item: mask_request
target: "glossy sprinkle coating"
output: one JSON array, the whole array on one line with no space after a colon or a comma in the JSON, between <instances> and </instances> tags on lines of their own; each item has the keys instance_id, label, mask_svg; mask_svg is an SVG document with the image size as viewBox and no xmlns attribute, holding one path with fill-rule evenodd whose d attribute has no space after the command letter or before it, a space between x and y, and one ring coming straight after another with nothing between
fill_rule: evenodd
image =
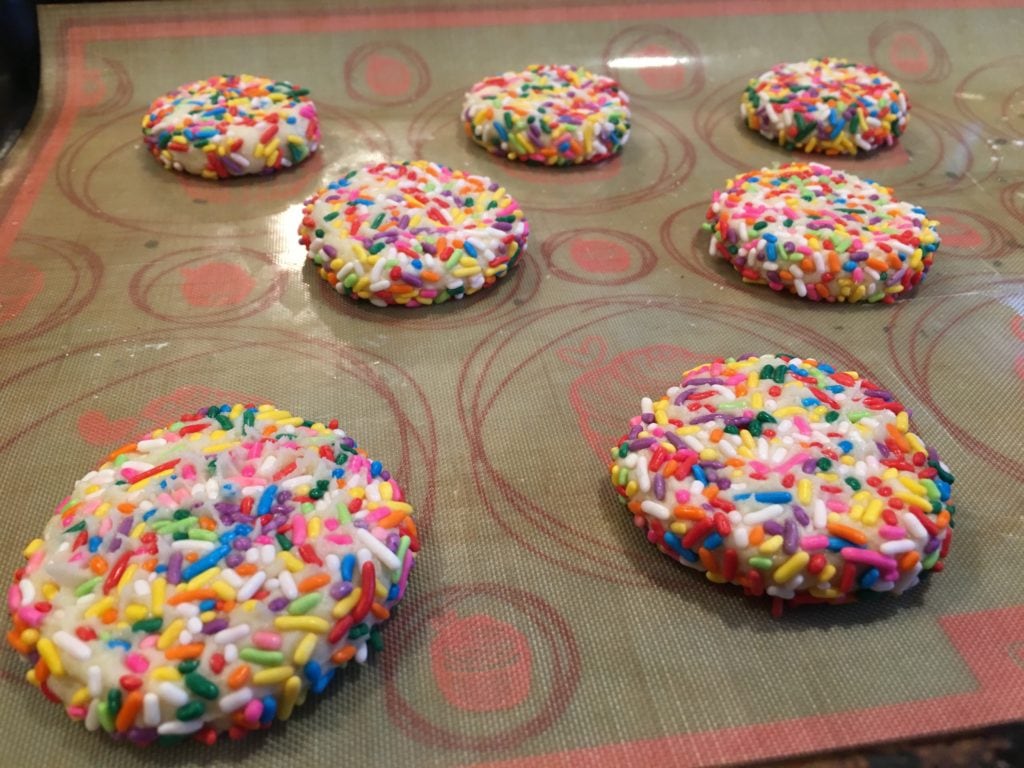
<instances>
[{"instance_id":1,"label":"glossy sprinkle coating","mask_svg":"<svg viewBox=\"0 0 1024 768\"><path fill-rule=\"evenodd\" d=\"M777 65L748 84L741 101L741 116L750 128L787 149L799 149L832 155L868 152L893 144L905 130L910 106L905 94L897 83L876 67L852 63L842 59L824 58Z\"/></svg>"},{"instance_id":2,"label":"glossy sprinkle coating","mask_svg":"<svg viewBox=\"0 0 1024 768\"><path fill-rule=\"evenodd\" d=\"M489 286L508 273L526 248L530 228L517 202L498 184L484 178L423 161L400 164L383 163L353 171L305 201L299 241L308 247L308 256L319 268L319 274L341 294L382 306L394 304L412 307L437 304L469 295Z\"/></svg>"},{"instance_id":3,"label":"glossy sprinkle coating","mask_svg":"<svg viewBox=\"0 0 1024 768\"><path fill-rule=\"evenodd\" d=\"M270 173L299 164L319 148L320 134L316 107L305 91L289 83L244 74L217 76L184 85L153 102L142 120L144 140L150 151L167 169L181 171L211 179Z\"/></svg>"},{"instance_id":4,"label":"glossy sprinkle coating","mask_svg":"<svg viewBox=\"0 0 1024 768\"><path fill-rule=\"evenodd\" d=\"M462 120L467 136L490 152L515 160L551 165L571 165L600 162L621 151L629 137L630 127L629 99L613 79L592 73L580 67L547 65L532 65L522 72L510 72L479 81L464 97Z\"/></svg>"},{"instance_id":5,"label":"glossy sprinkle coating","mask_svg":"<svg viewBox=\"0 0 1024 768\"><path fill-rule=\"evenodd\" d=\"M234 739L287 718L309 693L322 693L341 665L365 661L369 646L380 647L379 625L401 598L419 545L410 507L397 483L379 463L366 457L336 424L312 423L270 406L212 406L116 450L100 468L86 475L56 511L42 538L31 542L7 596L14 625L7 640L33 664L27 678L75 720L137 743L167 742L190 736L210 744L223 732Z\"/></svg>"},{"instance_id":6,"label":"glossy sprinkle coating","mask_svg":"<svg viewBox=\"0 0 1024 768\"><path fill-rule=\"evenodd\" d=\"M712 582L740 584L747 594L805 601L841 602L860 591L901 593L917 584L922 571L941 571L952 537L951 473L910 428L908 411L889 393L853 372L840 372L825 364L784 356L766 355L717 361L692 369L658 401L643 398L640 415L631 420L629 431L612 450L611 481L635 522L661 551L688 566L703 571Z\"/></svg>"},{"instance_id":7,"label":"glossy sprinkle coating","mask_svg":"<svg viewBox=\"0 0 1024 768\"><path fill-rule=\"evenodd\" d=\"M777 291L784 290L815 301L890 303L922 281L940 244L936 221L928 219L925 209L894 199L891 189L824 165L797 163L745 173L728 181L724 192L715 191L703 226L711 232L709 253L717 253L731 263L747 282L763 283Z\"/></svg>"}]
</instances>

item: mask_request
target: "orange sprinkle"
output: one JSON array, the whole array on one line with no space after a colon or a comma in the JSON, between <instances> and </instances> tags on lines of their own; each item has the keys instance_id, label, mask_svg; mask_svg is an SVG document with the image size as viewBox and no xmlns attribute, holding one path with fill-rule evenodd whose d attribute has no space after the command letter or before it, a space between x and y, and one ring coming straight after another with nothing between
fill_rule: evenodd
<instances>
[{"instance_id":1,"label":"orange sprinkle","mask_svg":"<svg viewBox=\"0 0 1024 768\"><path fill-rule=\"evenodd\" d=\"M381 527L386 528L392 528L397 527L407 515L409 514L403 511L393 511L390 514L379 520L377 524Z\"/></svg>"},{"instance_id":2,"label":"orange sprinkle","mask_svg":"<svg viewBox=\"0 0 1024 768\"><path fill-rule=\"evenodd\" d=\"M936 519L936 525L941 529L947 527L950 521L950 514L948 510L944 510L939 513Z\"/></svg>"},{"instance_id":3,"label":"orange sprinkle","mask_svg":"<svg viewBox=\"0 0 1024 768\"><path fill-rule=\"evenodd\" d=\"M210 518L205 516L200 518L199 517L198 526L205 530L212 531L216 530L216 523Z\"/></svg>"},{"instance_id":4,"label":"orange sprinkle","mask_svg":"<svg viewBox=\"0 0 1024 768\"><path fill-rule=\"evenodd\" d=\"M724 435L723 429L719 428L715 428L710 432L709 438L712 443L717 443L721 440ZM737 390L737 395L739 394Z\"/></svg>"},{"instance_id":5,"label":"orange sprinkle","mask_svg":"<svg viewBox=\"0 0 1024 768\"><path fill-rule=\"evenodd\" d=\"M104 574L108 568L108 564L105 558L99 555L94 555L89 562L89 568L98 575Z\"/></svg>"},{"instance_id":6,"label":"orange sprinkle","mask_svg":"<svg viewBox=\"0 0 1024 768\"><path fill-rule=\"evenodd\" d=\"M227 679L228 685L233 689L237 689L243 686L249 681L251 674L251 668L246 664L241 664L229 674Z\"/></svg>"},{"instance_id":7,"label":"orange sprinkle","mask_svg":"<svg viewBox=\"0 0 1024 768\"><path fill-rule=\"evenodd\" d=\"M864 264L872 269L879 272L883 272L887 271L888 267L887 263L883 260L877 257L870 257L865 260Z\"/></svg>"},{"instance_id":8,"label":"orange sprinkle","mask_svg":"<svg viewBox=\"0 0 1024 768\"><path fill-rule=\"evenodd\" d=\"M828 532L836 536L847 540L855 544L862 545L866 544L868 540L866 534L859 530L850 526L839 523L829 523L827 527Z\"/></svg>"},{"instance_id":9,"label":"orange sprinkle","mask_svg":"<svg viewBox=\"0 0 1024 768\"><path fill-rule=\"evenodd\" d=\"M165 650L165 655L168 660L180 660L196 658L201 655L206 646L204 643L190 643L192 644L173 646Z\"/></svg>"},{"instance_id":10,"label":"orange sprinkle","mask_svg":"<svg viewBox=\"0 0 1024 768\"><path fill-rule=\"evenodd\" d=\"M149 572L153 572L158 564L158 560L155 558L150 558L143 562L142 567L145 570Z\"/></svg>"},{"instance_id":11,"label":"orange sprinkle","mask_svg":"<svg viewBox=\"0 0 1024 768\"><path fill-rule=\"evenodd\" d=\"M627 508L632 514L637 515L641 513L641 506L639 500L634 499L627 503Z\"/></svg>"},{"instance_id":12,"label":"orange sprinkle","mask_svg":"<svg viewBox=\"0 0 1024 768\"><path fill-rule=\"evenodd\" d=\"M910 453L912 449L904 434L892 423L886 423L886 429L889 435L903 453Z\"/></svg>"},{"instance_id":13,"label":"orange sprinkle","mask_svg":"<svg viewBox=\"0 0 1024 768\"><path fill-rule=\"evenodd\" d=\"M403 526L408 532L411 537L415 539L417 536L417 528L415 523L412 517L407 517L403 522Z\"/></svg>"},{"instance_id":14,"label":"orange sprinkle","mask_svg":"<svg viewBox=\"0 0 1024 768\"><path fill-rule=\"evenodd\" d=\"M764 531L763 526L759 524L750 530L749 539L749 543L753 546L759 546L764 540Z\"/></svg>"},{"instance_id":15,"label":"orange sprinkle","mask_svg":"<svg viewBox=\"0 0 1024 768\"><path fill-rule=\"evenodd\" d=\"M673 514L677 519L694 520L702 520L706 517L704 510L692 505L678 505L673 509Z\"/></svg>"},{"instance_id":16,"label":"orange sprinkle","mask_svg":"<svg viewBox=\"0 0 1024 768\"><path fill-rule=\"evenodd\" d=\"M300 582L297 586L299 593L307 593L315 590L328 584L331 578L328 573L322 572L308 577Z\"/></svg>"},{"instance_id":17,"label":"orange sprinkle","mask_svg":"<svg viewBox=\"0 0 1024 768\"><path fill-rule=\"evenodd\" d=\"M16 651L21 654L26 655L30 653L31 648L21 640L20 633L12 629L7 632L7 640L10 646Z\"/></svg>"},{"instance_id":18,"label":"orange sprinkle","mask_svg":"<svg viewBox=\"0 0 1024 768\"><path fill-rule=\"evenodd\" d=\"M118 610L112 607L103 612L100 617L103 624L112 624L117 621L119 614Z\"/></svg>"},{"instance_id":19,"label":"orange sprinkle","mask_svg":"<svg viewBox=\"0 0 1024 768\"><path fill-rule=\"evenodd\" d=\"M440 276L436 273L432 271L427 270L423 270L420 272L420 276L423 280L431 282L436 282L440 280Z\"/></svg>"},{"instance_id":20,"label":"orange sprinkle","mask_svg":"<svg viewBox=\"0 0 1024 768\"><path fill-rule=\"evenodd\" d=\"M199 588L199 589L179 591L174 594L167 599L168 605L176 605L186 602L196 602L208 599L216 599L217 596L214 590L210 588Z\"/></svg>"},{"instance_id":21,"label":"orange sprinkle","mask_svg":"<svg viewBox=\"0 0 1024 768\"><path fill-rule=\"evenodd\" d=\"M734 467L741 467L744 463L742 459L736 458L729 458L725 463L729 466Z\"/></svg>"},{"instance_id":22,"label":"orange sprinkle","mask_svg":"<svg viewBox=\"0 0 1024 768\"><path fill-rule=\"evenodd\" d=\"M716 498L720 490L718 484L710 484L703 489L703 494L709 501Z\"/></svg>"},{"instance_id":23,"label":"orange sprinkle","mask_svg":"<svg viewBox=\"0 0 1024 768\"><path fill-rule=\"evenodd\" d=\"M198 553L194 552L189 552L184 556L184 560L191 563L198 559Z\"/></svg>"},{"instance_id":24,"label":"orange sprinkle","mask_svg":"<svg viewBox=\"0 0 1024 768\"><path fill-rule=\"evenodd\" d=\"M143 691L136 689L128 694L124 699L116 718L115 723L118 732L125 732L133 725L135 720L143 705Z\"/></svg>"},{"instance_id":25,"label":"orange sprinkle","mask_svg":"<svg viewBox=\"0 0 1024 768\"><path fill-rule=\"evenodd\" d=\"M126 515L132 514L136 509L135 505L128 502L122 502L117 505L117 510L123 514Z\"/></svg>"},{"instance_id":26,"label":"orange sprinkle","mask_svg":"<svg viewBox=\"0 0 1024 768\"><path fill-rule=\"evenodd\" d=\"M390 617L390 612L387 608L377 602L371 604L370 611L375 617L382 621L386 620Z\"/></svg>"},{"instance_id":27,"label":"orange sprinkle","mask_svg":"<svg viewBox=\"0 0 1024 768\"><path fill-rule=\"evenodd\" d=\"M124 453L133 452L137 450L137 443L133 442L122 446L107 456L108 461L113 461L118 456Z\"/></svg>"},{"instance_id":28,"label":"orange sprinkle","mask_svg":"<svg viewBox=\"0 0 1024 768\"><path fill-rule=\"evenodd\" d=\"M905 572L911 570L918 562L920 558L917 551L908 551L898 561L898 567L901 572Z\"/></svg>"},{"instance_id":29,"label":"orange sprinkle","mask_svg":"<svg viewBox=\"0 0 1024 768\"><path fill-rule=\"evenodd\" d=\"M44 661L40 658L35 665L34 669L37 683L41 684L46 682L46 681L50 676L50 670Z\"/></svg>"},{"instance_id":30,"label":"orange sprinkle","mask_svg":"<svg viewBox=\"0 0 1024 768\"><path fill-rule=\"evenodd\" d=\"M356 651L355 647L351 645L348 645L335 651L331 656L331 661L337 665L343 664L351 660L354 656Z\"/></svg>"},{"instance_id":31,"label":"orange sprinkle","mask_svg":"<svg viewBox=\"0 0 1024 768\"><path fill-rule=\"evenodd\" d=\"M667 478L673 475L678 467L678 462L670 458L662 468L662 475Z\"/></svg>"},{"instance_id":32,"label":"orange sprinkle","mask_svg":"<svg viewBox=\"0 0 1024 768\"><path fill-rule=\"evenodd\" d=\"M249 576L253 574L257 571L257 566L253 563L242 563L234 568L237 574L241 576Z\"/></svg>"},{"instance_id":33,"label":"orange sprinkle","mask_svg":"<svg viewBox=\"0 0 1024 768\"><path fill-rule=\"evenodd\" d=\"M718 570L715 558L711 551L704 547L700 547L698 553L701 561L705 568L710 572L715 572Z\"/></svg>"}]
</instances>

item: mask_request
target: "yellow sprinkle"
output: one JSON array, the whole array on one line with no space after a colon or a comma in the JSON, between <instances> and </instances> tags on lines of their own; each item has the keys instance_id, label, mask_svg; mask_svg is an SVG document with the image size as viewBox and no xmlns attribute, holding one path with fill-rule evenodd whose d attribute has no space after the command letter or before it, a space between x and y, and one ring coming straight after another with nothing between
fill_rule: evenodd
<instances>
[{"instance_id":1,"label":"yellow sprinkle","mask_svg":"<svg viewBox=\"0 0 1024 768\"><path fill-rule=\"evenodd\" d=\"M864 512L864 506L857 504L853 504L850 509L849 514L849 518L860 521Z\"/></svg>"},{"instance_id":2,"label":"yellow sprinkle","mask_svg":"<svg viewBox=\"0 0 1024 768\"><path fill-rule=\"evenodd\" d=\"M89 496L95 493L100 490L100 486L93 484L86 488L84 492L84 496Z\"/></svg>"},{"instance_id":3,"label":"yellow sprinkle","mask_svg":"<svg viewBox=\"0 0 1024 768\"><path fill-rule=\"evenodd\" d=\"M705 461L713 461L717 460L719 455L717 450L709 447L700 451L699 456L700 460Z\"/></svg>"},{"instance_id":4,"label":"yellow sprinkle","mask_svg":"<svg viewBox=\"0 0 1024 768\"><path fill-rule=\"evenodd\" d=\"M773 554L779 550L783 544L783 537L780 535L775 535L765 540L760 546L759 551L763 554Z\"/></svg>"},{"instance_id":5,"label":"yellow sprinkle","mask_svg":"<svg viewBox=\"0 0 1024 768\"><path fill-rule=\"evenodd\" d=\"M185 590L193 590L210 582L220 574L220 569L215 567L208 570L196 576L185 585Z\"/></svg>"},{"instance_id":6,"label":"yellow sprinkle","mask_svg":"<svg viewBox=\"0 0 1024 768\"><path fill-rule=\"evenodd\" d=\"M819 582L829 582L834 576L836 572L835 566L831 564L827 564L818 575Z\"/></svg>"},{"instance_id":7,"label":"yellow sprinkle","mask_svg":"<svg viewBox=\"0 0 1024 768\"><path fill-rule=\"evenodd\" d=\"M869 503L862 519L863 524L871 526L876 525L879 518L884 508L884 502L880 499L872 499Z\"/></svg>"},{"instance_id":8,"label":"yellow sprinkle","mask_svg":"<svg viewBox=\"0 0 1024 768\"><path fill-rule=\"evenodd\" d=\"M381 581L377 581L375 585L375 594L377 599L383 601L386 597L388 593L387 589Z\"/></svg>"},{"instance_id":9,"label":"yellow sprinkle","mask_svg":"<svg viewBox=\"0 0 1024 768\"><path fill-rule=\"evenodd\" d=\"M339 619L349 614L353 609L357 603L361 595L361 587L355 587L349 595L338 601L332 609L332 615L335 619Z\"/></svg>"},{"instance_id":10,"label":"yellow sprinkle","mask_svg":"<svg viewBox=\"0 0 1024 768\"><path fill-rule=\"evenodd\" d=\"M748 391L754 392L758 395L757 389L757 385L759 381L759 377L757 372L751 371L748 375L746 383Z\"/></svg>"},{"instance_id":11,"label":"yellow sprinkle","mask_svg":"<svg viewBox=\"0 0 1024 768\"><path fill-rule=\"evenodd\" d=\"M807 413L805 408L798 406L785 406L776 410L773 415L778 419L796 415L803 415Z\"/></svg>"},{"instance_id":12,"label":"yellow sprinkle","mask_svg":"<svg viewBox=\"0 0 1024 768\"><path fill-rule=\"evenodd\" d=\"M127 566L123 574L119 580L116 587L119 594L125 586L131 583L133 577L138 567L137 563L132 563Z\"/></svg>"},{"instance_id":13,"label":"yellow sprinkle","mask_svg":"<svg viewBox=\"0 0 1024 768\"><path fill-rule=\"evenodd\" d=\"M20 641L30 647L34 647L39 640L40 634L38 630L33 628L27 628L20 634Z\"/></svg>"},{"instance_id":14,"label":"yellow sprinkle","mask_svg":"<svg viewBox=\"0 0 1024 768\"><path fill-rule=\"evenodd\" d=\"M35 538L25 548L23 551L23 555L27 560L44 545L44 541L40 538Z\"/></svg>"},{"instance_id":15,"label":"yellow sprinkle","mask_svg":"<svg viewBox=\"0 0 1024 768\"><path fill-rule=\"evenodd\" d=\"M104 502L98 507L93 514L95 518L104 518L112 506L108 502Z\"/></svg>"},{"instance_id":16,"label":"yellow sprinkle","mask_svg":"<svg viewBox=\"0 0 1024 768\"><path fill-rule=\"evenodd\" d=\"M800 573L806 566L810 558L810 554L805 551L799 551L791 556L788 560L776 569L773 576L776 583L782 584L788 581Z\"/></svg>"},{"instance_id":17,"label":"yellow sprinkle","mask_svg":"<svg viewBox=\"0 0 1024 768\"><path fill-rule=\"evenodd\" d=\"M234 405L231 409L229 413L229 418L233 420L239 417L243 413L244 409L244 405L239 403Z\"/></svg>"},{"instance_id":18,"label":"yellow sprinkle","mask_svg":"<svg viewBox=\"0 0 1024 768\"><path fill-rule=\"evenodd\" d=\"M763 410L764 405L763 400L763 396L760 391L754 390L751 396L751 405L753 409L758 411Z\"/></svg>"},{"instance_id":19,"label":"yellow sprinkle","mask_svg":"<svg viewBox=\"0 0 1024 768\"><path fill-rule=\"evenodd\" d=\"M631 497L635 495L638 489L638 486L635 480L630 479L625 488L625 492L628 497Z\"/></svg>"},{"instance_id":20,"label":"yellow sprinkle","mask_svg":"<svg viewBox=\"0 0 1024 768\"><path fill-rule=\"evenodd\" d=\"M812 486L811 481L805 478L800 480L797 484L797 493L799 502L804 505L809 505L812 501Z\"/></svg>"},{"instance_id":21,"label":"yellow sprinkle","mask_svg":"<svg viewBox=\"0 0 1024 768\"><path fill-rule=\"evenodd\" d=\"M39 683L37 677L35 673L35 668L27 670L29 671L26 674L26 681L35 687L39 687Z\"/></svg>"},{"instance_id":22,"label":"yellow sprinkle","mask_svg":"<svg viewBox=\"0 0 1024 768\"><path fill-rule=\"evenodd\" d=\"M883 480L890 480L899 477L899 472L895 467L890 467L883 471L881 476Z\"/></svg>"},{"instance_id":23,"label":"yellow sprinkle","mask_svg":"<svg viewBox=\"0 0 1024 768\"><path fill-rule=\"evenodd\" d=\"M303 638L297 645L293 655L293 661L296 666L303 667L309 660L315 647L317 639L317 634L312 632L306 634Z\"/></svg>"},{"instance_id":24,"label":"yellow sprinkle","mask_svg":"<svg viewBox=\"0 0 1024 768\"><path fill-rule=\"evenodd\" d=\"M41 589L42 592L47 601L52 601L61 588L54 582L46 582Z\"/></svg>"},{"instance_id":25,"label":"yellow sprinkle","mask_svg":"<svg viewBox=\"0 0 1024 768\"><path fill-rule=\"evenodd\" d=\"M157 642L157 648L160 650L165 650L175 643L179 634L184 627L184 620L180 618L174 620L161 634Z\"/></svg>"},{"instance_id":26,"label":"yellow sprinkle","mask_svg":"<svg viewBox=\"0 0 1024 768\"><path fill-rule=\"evenodd\" d=\"M690 425L686 426L677 428L676 433L680 436L684 436L693 435L699 433L701 429L700 425Z\"/></svg>"},{"instance_id":27,"label":"yellow sprinkle","mask_svg":"<svg viewBox=\"0 0 1024 768\"><path fill-rule=\"evenodd\" d=\"M312 517L308 522L308 537L311 539L318 539L320 535L322 523L321 518L317 517Z\"/></svg>"},{"instance_id":28,"label":"yellow sprinkle","mask_svg":"<svg viewBox=\"0 0 1024 768\"><path fill-rule=\"evenodd\" d=\"M926 452L924 444L916 434L908 431L905 435L906 438L915 452L925 453Z\"/></svg>"},{"instance_id":29,"label":"yellow sprinkle","mask_svg":"<svg viewBox=\"0 0 1024 768\"><path fill-rule=\"evenodd\" d=\"M232 449L240 445L240 441L233 441L226 443L221 443L213 445L209 445L203 448L203 453L207 455L227 451Z\"/></svg>"},{"instance_id":30,"label":"yellow sprinkle","mask_svg":"<svg viewBox=\"0 0 1024 768\"><path fill-rule=\"evenodd\" d=\"M220 599L227 601L234 601L236 596L236 590L228 583L222 580L217 580L210 586Z\"/></svg>"},{"instance_id":31,"label":"yellow sprinkle","mask_svg":"<svg viewBox=\"0 0 1024 768\"><path fill-rule=\"evenodd\" d=\"M910 491L915 494L922 496L927 496L927 489L921 484L907 475L901 475L898 480Z\"/></svg>"},{"instance_id":32,"label":"yellow sprinkle","mask_svg":"<svg viewBox=\"0 0 1024 768\"><path fill-rule=\"evenodd\" d=\"M753 450L756 446L756 444L748 429L740 429L740 436L744 446L750 450Z\"/></svg>"},{"instance_id":33,"label":"yellow sprinkle","mask_svg":"<svg viewBox=\"0 0 1024 768\"><path fill-rule=\"evenodd\" d=\"M148 609L145 606L137 604L131 604L126 606L123 613L125 617L128 621L133 623L147 617L149 613Z\"/></svg>"},{"instance_id":34,"label":"yellow sprinkle","mask_svg":"<svg viewBox=\"0 0 1024 768\"><path fill-rule=\"evenodd\" d=\"M62 676L64 673L64 668L54 643L48 637L41 637L36 645L36 649L40 657L49 669L51 674L55 676Z\"/></svg>"},{"instance_id":35,"label":"yellow sprinkle","mask_svg":"<svg viewBox=\"0 0 1024 768\"><path fill-rule=\"evenodd\" d=\"M163 577L159 577L153 581L151 588L151 596L152 612L155 617L162 617L166 591L166 579Z\"/></svg>"},{"instance_id":36,"label":"yellow sprinkle","mask_svg":"<svg viewBox=\"0 0 1024 768\"><path fill-rule=\"evenodd\" d=\"M304 420L300 417L290 417L292 418L280 419L275 422L276 426L280 427L289 426L300 426Z\"/></svg>"},{"instance_id":37,"label":"yellow sprinkle","mask_svg":"<svg viewBox=\"0 0 1024 768\"><path fill-rule=\"evenodd\" d=\"M330 624L326 619L315 616L280 616L275 618L274 625L276 629L284 631L302 631L320 634L326 633L330 628Z\"/></svg>"},{"instance_id":38,"label":"yellow sprinkle","mask_svg":"<svg viewBox=\"0 0 1024 768\"><path fill-rule=\"evenodd\" d=\"M83 616L86 618L94 618L98 617L110 608L115 607L115 602L113 597L107 596L92 605L84 611Z\"/></svg>"},{"instance_id":39,"label":"yellow sprinkle","mask_svg":"<svg viewBox=\"0 0 1024 768\"><path fill-rule=\"evenodd\" d=\"M926 498L907 492L896 491L893 495L906 503L919 509L925 512L930 512L932 508L931 502Z\"/></svg>"},{"instance_id":40,"label":"yellow sprinkle","mask_svg":"<svg viewBox=\"0 0 1024 768\"><path fill-rule=\"evenodd\" d=\"M281 559L288 571L293 573L301 571L304 567L304 563L289 552L287 551L281 551L278 556Z\"/></svg>"},{"instance_id":41,"label":"yellow sprinkle","mask_svg":"<svg viewBox=\"0 0 1024 768\"><path fill-rule=\"evenodd\" d=\"M91 696L87 687L81 687L72 695L71 702L72 706L84 706L88 704L91 699Z\"/></svg>"},{"instance_id":42,"label":"yellow sprinkle","mask_svg":"<svg viewBox=\"0 0 1024 768\"><path fill-rule=\"evenodd\" d=\"M399 501L389 500L387 507L396 512L400 512L413 513L413 507L408 503ZM617 454L617 449L613 449Z\"/></svg>"},{"instance_id":43,"label":"yellow sprinkle","mask_svg":"<svg viewBox=\"0 0 1024 768\"><path fill-rule=\"evenodd\" d=\"M293 675L294 669L291 665L282 666L265 669L255 673L252 678L252 683L257 686L262 685L270 685L283 682Z\"/></svg>"},{"instance_id":44,"label":"yellow sprinkle","mask_svg":"<svg viewBox=\"0 0 1024 768\"><path fill-rule=\"evenodd\" d=\"M169 475L175 470L172 468L148 477L129 486L129 491L134 491L144 487L151 481Z\"/></svg>"},{"instance_id":45,"label":"yellow sprinkle","mask_svg":"<svg viewBox=\"0 0 1024 768\"><path fill-rule=\"evenodd\" d=\"M726 583L726 580L722 574L715 572L709 571L705 571L705 575L707 579L715 583Z\"/></svg>"},{"instance_id":46,"label":"yellow sprinkle","mask_svg":"<svg viewBox=\"0 0 1024 768\"><path fill-rule=\"evenodd\" d=\"M827 589L811 588L809 591L812 596L825 599L833 599L839 597L840 595L839 591L835 589Z\"/></svg>"},{"instance_id":47,"label":"yellow sprinkle","mask_svg":"<svg viewBox=\"0 0 1024 768\"><path fill-rule=\"evenodd\" d=\"M246 612L253 612L260 603L255 599L251 599L242 604L242 610Z\"/></svg>"},{"instance_id":48,"label":"yellow sprinkle","mask_svg":"<svg viewBox=\"0 0 1024 768\"><path fill-rule=\"evenodd\" d=\"M301 681L299 677L293 675L287 679L285 685L281 703L278 714L280 720L285 721L289 719L293 711L301 689Z\"/></svg>"},{"instance_id":49,"label":"yellow sprinkle","mask_svg":"<svg viewBox=\"0 0 1024 768\"><path fill-rule=\"evenodd\" d=\"M181 680L181 674L174 666L161 666L153 669L150 674L153 679L162 682L176 682Z\"/></svg>"},{"instance_id":50,"label":"yellow sprinkle","mask_svg":"<svg viewBox=\"0 0 1024 768\"><path fill-rule=\"evenodd\" d=\"M669 526L669 530L677 535L683 535L688 532L690 525L684 521L677 521L670 524Z\"/></svg>"},{"instance_id":51,"label":"yellow sprinkle","mask_svg":"<svg viewBox=\"0 0 1024 768\"><path fill-rule=\"evenodd\" d=\"M138 540L145 531L148 525L144 522L141 522L133 528L130 534L130 538Z\"/></svg>"},{"instance_id":52,"label":"yellow sprinkle","mask_svg":"<svg viewBox=\"0 0 1024 768\"><path fill-rule=\"evenodd\" d=\"M213 610L209 610L204 612L199 615L200 620L204 623L211 621L217 617L217 612Z\"/></svg>"}]
</instances>

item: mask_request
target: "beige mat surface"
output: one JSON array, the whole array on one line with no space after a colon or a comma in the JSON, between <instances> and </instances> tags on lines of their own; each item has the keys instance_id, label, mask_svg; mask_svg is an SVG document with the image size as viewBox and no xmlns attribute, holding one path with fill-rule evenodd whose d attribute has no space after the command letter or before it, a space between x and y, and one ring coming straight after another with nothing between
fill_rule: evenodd
<instances>
[{"instance_id":1,"label":"beige mat surface","mask_svg":"<svg viewBox=\"0 0 1024 768\"><path fill-rule=\"evenodd\" d=\"M385 651L270 732L241 743L141 751L84 731L24 681L25 663L11 650L0 652L1 765L405 765L506 764L597 765L722 764L937 733L1022 718L1024 709L1024 190L1024 11L1017 2L861 2L856 12L810 2L515 4L236 3L228 2L42 6L44 87L37 115L0 171L0 496L6 503L0 572L10 574L74 480L126 439L210 403L266 400L313 418L337 417L365 448L388 463L417 506L425 544L409 594L384 633ZM917 428L955 471L958 527L946 570L903 599L795 611L773 620L765 604L712 584L655 552L630 523L606 481L606 452L644 396L662 391L683 368L712 357L785 350L870 374L912 409ZM824 54L878 63L903 83L914 106L900 146L867 159L835 163L885 183L938 218L943 242L931 273L912 297L893 306L819 306L742 283L728 265L711 259L700 226L711 190L734 173L788 158L738 124L739 93L746 80L776 62ZM358 163L420 157L495 177L518 198L532 225L528 254L506 281L467 301L418 310L376 309L337 296L305 262L296 234L303 197ZM164 172L144 151L138 122L151 99L175 85L219 72L242 71L288 79L310 88L323 116L324 146L312 161L276 178L217 184ZM634 98L634 134L622 157L578 171L521 167L492 158L465 139L457 123L461 94L478 77L540 61L572 62L614 74Z\"/></svg>"}]
</instances>

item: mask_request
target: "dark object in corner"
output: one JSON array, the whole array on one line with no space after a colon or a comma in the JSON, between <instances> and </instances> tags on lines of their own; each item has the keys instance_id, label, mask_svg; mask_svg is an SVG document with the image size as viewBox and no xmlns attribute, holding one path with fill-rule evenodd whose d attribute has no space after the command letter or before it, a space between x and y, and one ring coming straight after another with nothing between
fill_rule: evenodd
<instances>
[{"instance_id":1,"label":"dark object in corner","mask_svg":"<svg viewBox=\"0 0 1024 768\"><path fill-rule=\"evenodd\" d=\"M35 4L34 0L0 0L0 79L0 160L5 157L31 116L37 99L40 77L39 38Z\"/></svg>"}]
</instances>

